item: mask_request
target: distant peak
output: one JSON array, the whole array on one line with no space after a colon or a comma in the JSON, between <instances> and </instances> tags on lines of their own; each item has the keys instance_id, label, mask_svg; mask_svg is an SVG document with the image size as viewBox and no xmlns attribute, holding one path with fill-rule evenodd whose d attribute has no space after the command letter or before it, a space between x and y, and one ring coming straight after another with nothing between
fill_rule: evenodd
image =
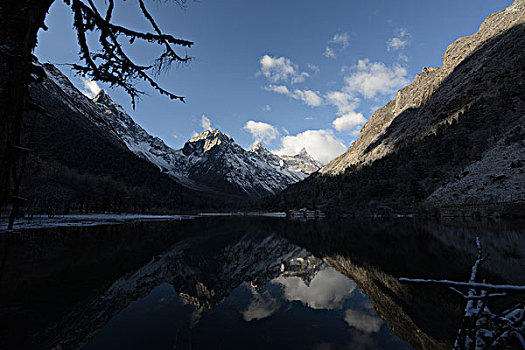
<instances>
[{"instance_id":1,"label":"distant peak","mask_svg":"<svg viewBox=\"0 0 525 350\"><path fill-rule=\"evenodd\" d=\"M298 154L293 157L295 157L310 161L316 161L308 152L305 147L303 147Z\"/></svg>"},{"instance_id":2,"label":"distant peak","mask_svg":"<svg viewBox=\"0 0 525 350\"><path fill-rule=\"evenodd\" d=\"M228 135L223 133L217 129L213 130L206 130L202 132L198 135L192 138L186 142L183 148L183 152L185 155L194 154L201 154L206 152L210 150L216 146L223 145L230 147L234 144L234 140Z\"/></svg>"},{"instance_id":3,"label":"distant peak","mask_svg":"<svg viewBox=\"0 0 525 350\"><path fill-rule=\"evenodd\" d=\"M255 142L249 150L249 151L257 153L258 152L265 151L269 151L266 148L261 142L257 141L258 142Z\"/></svg>"},{"instance_id":4,"label":"distant peak","mask_svg":"<svg viewBox=\"0 0 525 350\"><path fill-rule=\"evenodd\" d=\"M224 133L217 129L212 130L208 129L202 132L196 136L190 139L189 142L193 142L201 140L206 140L219 139L223 141L233 142L233 139L228 135Z\"/></svg>"},{"instance_id":5,"label":"distant peak","mask_svg":"<svg viewBox=\"0 0 525 350\"><path fill-rule=\"evenodd\" d=\"M92 99L93 101L93 102L102 104L115 103L111 97L104 91L106 90L101 89L97 95Z\"/></svg>"},{"instance_id":6,"label":"distant peak","mask_svg":"<svg viewBox=\"0 0 525 350\"><path fill-rule=\"evenodd\" d=\"M93 101L97 102L97 100L98 100L105 97L106 95L106 94L105 90L101 89L98 93L93 99Z\"/></svg>"}]
</instances>

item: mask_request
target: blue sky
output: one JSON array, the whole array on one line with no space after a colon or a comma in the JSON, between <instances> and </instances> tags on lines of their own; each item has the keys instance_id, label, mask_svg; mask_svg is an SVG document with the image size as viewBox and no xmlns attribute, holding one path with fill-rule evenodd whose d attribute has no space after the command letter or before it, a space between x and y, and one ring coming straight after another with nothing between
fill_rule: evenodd
<instances>
[{"instance_id":1,"label":"blue sky","mask_svg":"<svg viewBox=\"0 0 525 350\"><path fill-rule=\"evenodd\" d=\"M330 0L325 1L295 0L202 0L188 3L186 10L171 2L149 1L148 5L163 30L175 36L194 41L195 45L190 49L179 51L195 58L188 64L174 67L159 79L161 85L176 94L186 96L186 104L170 100L139 84L147 93L132 111L129 97L121 89L110 89L99 83L118 102L150 133L161 138L172 147L179 148L194 134L209 128L218 128L232 137L246 149L259 140L271 150L292 154L304 147L319 160L326 162L344 151L356 138L360 128L373 111L395 97L396 91L407 84L426 66L440 66L445 48L457 38L474 33L487 16L510 5L512 0L462 0L418 1ZM78 62L78 49L72 25L72 15L64 2L56 0L46 21L49 31L39 33L39 44L35 52L41 61L61 64ZM137 1L126 1L117 6L115 21L137 29L149 30L147 24L138 14ZM148 63L157 49L146 45L136 44L126 49L140 62ZM82 80L73 76L67 66L58 66L80 89L89 90ZM101 8L105 2L97 1Z\"/></svg>"}]
</instances>

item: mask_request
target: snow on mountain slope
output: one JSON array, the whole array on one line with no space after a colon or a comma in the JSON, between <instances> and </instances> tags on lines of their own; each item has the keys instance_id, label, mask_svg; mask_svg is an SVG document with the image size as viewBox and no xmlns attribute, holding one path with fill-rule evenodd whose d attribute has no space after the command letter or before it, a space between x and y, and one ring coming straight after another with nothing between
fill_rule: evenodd
<instances>
[{"instance_id":1,"label":"snow on mountain slope","mask_svg":"<svg viewBox=\"0 0 525 350\"><path fill-rule=\"evenodd\" d=\"M290 168L299 171L309 175L315 172L321 168L322 164L314 159L306 150L304 147L300 152L296 155L291 156L287 155L280 156Z\"/></svg>"},{"instance_id":2,"label":"snow on mountain slope","mask_svg":"<svg viewBox=\"0 0 525 350\"><path fill-rule=\"evenodd\" d=\"M166 145L162 140L149 134L128 115L123 108L111 99L105 92L101 91L93 100L102 111L108 123L115 132L132 152L154 164L176 181L190 188L223 192L235 195L257 197L275 193L284 189L290 185L307 177L310 169L319 168L318 164L308 154L304 152L285 161L268 151L260 144L247 151L235 143L231 137L217 130L207 130L187 141L183 148L179 150L175 150ZM302 162L314 164L307 167L297 166ZM299 161L294 161L295 157L301 157Z\"/></svg>"},{"instance_id":3,"label":"snow on mountain slope","mask_svg":"<svg viewBox=\"0 0 525 350\"><path fill-rule=\"evenodd\" d=\"M438 68L425 68L410 84L398 91L395 99L376 111L363 127L358 138L345 153L329 163L314 176L288 190L282 207L300 205L307 206L316 196L316 205L343 212L375 213L379 205L391 212L417 212L419 206L441 210L455 205L464 207L446 215L458 215L459 211L469 215L469 207L488 204L516 209L518 216L523 203L523 176L519 166L523 157L523 133L513 131L525 124L525 0L516 0L511 6L488 17L473 35L458 39L448 47L443 56L443 65Z\"/></svg>"},{"instance_id":4,"label":"snow on mountain slope","mask_svg":"<svg viewBox=\"0 0 525 350\"><path fill-rule=\"evenodd\" d=\"M292 172L295 173L303 179L321 168L321 163L317 161L303 148L299 154L295 155L284 155L280 156L267 150L260 142L256 142L249 151L257 154L273 167L277 169L287 169Z\"/></svg>"},{"instance_id":5,"label":"snow on mountain slope","mask_svg":"<svg viewBox=\"0 0 525 350\"><path fill-rule=\"evenodd\" d=\"M293 171L277 157L260 145L247 151L235 143L231 137L217 130L207 130L186 142L181 152L188 158L188 178L220 191L253 197L257 197L275 193L286 188L291 184L299 181L306 177L304 173Z\"/></svg>"},{"instance_id":6,"label":"snow on mountain slope","mask_svg":"<svg viewBox=\"0 0 525 350\"><path fill-rule=\"evenodd\" d=\"M99 108L103 111L105 118L113 130L133 153L157 166L161 172L167 173L171 178L189 188L205 190L207 189L189 179L184 171L186 167L186 161L185 157L180 150L175 150L166 145L160 138L152 136L131 118L121 106L111 99L111 97L102 89L93 100Z\"/></svg>"},{"instance_id":7,"label":"snow on mountain slope","mask_svg":"<svg viewBox=\"0 0 525 350\"><path fill-rule=\"evenodd\" d=\"M280 157L270 152L259 143L247 151L235 143L231 137L217 130L207 130L187 141L183 148L178 150L172 149L159 138L151 135L132 119L132 117L103 90L92 100L83 95L56 67L46 63L44 66L49 77L62 91L57 92L63 101L110 134L115 136L115 141L121 143L138 156L153 164L175 181L189 188L210 192L225 193L239 197L251 197L255 198L279 192L292 184L302 180L319 168L320 164L304 151L295 156Z\"/></svg>"},{"instance_id":8,"label":"snow on mountain slope","mask_svg":"<svg viewBox=\"0 0 525 350\"><path fill-rule=\"evenodd\" d=\"M428 197L426 202L434 206L467 205L472 204L525 202L525 134L519 135L520 139L513 143L503 139L493 148L483 155L481 159L468 166L449 183L439 188Z\"/></svg>"},{"instance_id":9,"label":"snow on mountain slope","mask_svg":"<svg viewBox=\"0 0 525 350\"><path fill-rule=\"evenodd\" d=\"M109 125L101 110L87 97L78 90L61 71L51 64L44 64L41 65L50 81L44 81L43 84L46 89L53 91L53 94L64 103L72 110L77 111L93 122L98 126L106 129ZM118 136L116 132L114 136Z\"/></svg>"}]
</instances>

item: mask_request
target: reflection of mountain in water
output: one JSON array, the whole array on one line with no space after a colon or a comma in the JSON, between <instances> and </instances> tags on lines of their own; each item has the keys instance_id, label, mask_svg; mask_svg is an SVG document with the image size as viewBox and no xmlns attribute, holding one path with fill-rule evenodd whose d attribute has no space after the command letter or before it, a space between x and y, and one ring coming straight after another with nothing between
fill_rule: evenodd
<instances>
[{"instance_id":1,"label":"reflection of mountain in water","mask_svg":"<svg viewBox=\"0 0 525 350\"><path fill-rule=\"evenodd\" d=\"M301 338L303 343L324 344L321 335L334 343L342 333L351 344L362 347L393 347L385 339L394 339L383 322L400 338L421 349L441 349L449 346L461 314L462 301L444 289L402 285L396 279L401 276L464 279L468 274L474 253L473 240L478 233L491 256L481 274L491 282L523 282L523 252L516 248L525 246L524 238L519 233L520 226L447 224L420 223L411 221L375 223L344 221L299 222L270 218L209 218L177 223L127 225L81 229L50 230L26 237L10 238L0 251L4 260L0 283L0 296L6 304L10 322L1 324L0 347L4 347L2 338L26 341L37 331L32 348L50 348L60 343L65 348L74 348L109 332L118 320L133 315L138 306L149 300L155 300L154 309L159 307L158 300L171 299L186 317L185 334L197 333L212 337L255 339L261 332L275 341L277 336ZM39 306L34 310L16 311L19 305Z\"/></svg>"},{"instance_id":2,"label":"reflection of mountain in water","mask_svg":"<svg viewBox=\"0 0 525 350\"><path fill-rule=\"evenodd\" d=\"M69 314L70 322L61 322L60 329L55 329L60 335L55 338L68 347L83 342L118 313L134 301L146 297L157 286L167 283L171 284L178 295L197 308L210 308L224 300L236 288L243 284L248 285L254 295L253 303L242 313L246 321L270 316L277 305L258 292L272 280L285 286L285 291L290 291L292 300L303 300L308 303L309 285L328 273L326 265L303 249L274 234L247 234L236 240L231 241L231 237L197 237L184 240L176 244L166 252L156 256L146 265L114 282L105 293L98 297L87 306L82 307L83 311L75 310ZM340 302L341 295L332 295L325 298L321 303ZM320 289L331 290L322 282L317 288L316 293ZM78 317L80 311L83 317Z\"/></svg>"},{"instance_id":3,"label":"reflection of mountain in water","mask_svg":"<svg viewBox=\"0 0 525 350\"><path fill-rule=\"evenodd\" d=\"M247 234L239 238L228 240L226 245L218 239L189 239L178 244L139 270L115 282L108 291L89 307L99 316L99 310L107 310L106 303L132 305L119 312L119 320L112 319L109 324L96 334L92 333L86 349L96 349L100 346L107 346L108 329L121 327L137 317L137 303L129 303L130 300L140 300L141 305L156 290L157 286L170 284L174 292L183 298L183 302L193 305L188 328L177 327L177 339L173 347L184 347L191 343L194 348L263 348L285 347L286 339L292 338L295 343L291 348L300 348L305 344L311 347L321 337L332 344L350 345L354 348L383 347L387 345L393 349L407 349L406 345L390 334L383 322L376 314L367 298L358 291L356 284L303 249L274 234ZM160 307L153 297L146 308ZM264 338L259 331L266 333L266 343L258 343L258 337ZM330 338L330 328L335 325L339 328ZM170 292L156 296L162 300L170 296ZM303 327L313 328L310 335ZM241 323L235 315L242 316ZM77 330L86 326L76 325ZM146 313L139 318L148 318ZM289 333L283 336L279 332ZM303 339L296 339L299 334Z\"/></svg>"},{"instance_id":4,"label":"reflection of mountain in water","mask_svg":"<svg viewBox=\"0 0 525 350\"><path fill-rule=\"evenodd\" d=\"M399 283L398 278L404 276L466 280L470 273L470 267L475 258L475 237L479 236L484 245L484 252L491 255L480 271L482 277L491 282L525 284L523 273L525 255L518 247L525 247L525 238L521 232L522 223L508 224L503 222L483 223L475 222L468 224L464 222L437 223L402 221L376 223L339 221L315 226L294 222L286 235L291 241L304 247L356 282L361 290L371 299L375 309L381 317L397 335L419 349L443 349L450 348L462 315L463 300L447 289L423 286L410 286ZM302 232L298 236L291 232Z\"/></svg>"},{"instance_id":5,"label":"reflection of mountain in water","mask_svg":"<svg viewBox=\"0 0 525 350\"><path fill-rule=\"evenodd\" d=\"M311 274L315 273L321 261L312 257L306 250L291 244L281 237L274 235L253 235L247 234L238 241L217 249L217 240L207 240L203 238L185 240L172 247L169 251L157 257L148 264L130 275L116 281L107 292L104 299L115 297L120 298L124 295L130 295L131 300L147 295L154 287L163 283L168 283L172 284L176 292L195 306L210 308L226 298L232 290L244 282L249 284L255 288L264 286L271 280L282 272L293 274L303 275L306 280L311 279ZM287 266L293 267L292 271L286 271ZM304 263L297 266L297 262Z\"/></svg>"}]
</instances>

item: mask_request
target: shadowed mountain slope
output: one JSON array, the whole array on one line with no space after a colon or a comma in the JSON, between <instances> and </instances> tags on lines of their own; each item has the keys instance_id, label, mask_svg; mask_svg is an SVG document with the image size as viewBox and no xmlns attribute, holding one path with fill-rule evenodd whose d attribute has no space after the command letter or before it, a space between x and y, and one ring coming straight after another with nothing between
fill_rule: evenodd
<instances>
[{"instance_id":1,"label":"shadowed mountain slope","mask_svg":"<svg viewBox=\"0 0 525 350\"><path fill-rule=\"evenodd\" d=\"M186 187L207 192L217 192L230 194L243 198L255 198L279 192L290 185L303 179L321 167L307 154L303 154L301 160L307 167L297 167L298 158L302 156L288 157L285 162L278 156L270 152L259 143L249 150L245 150L234 141L232 137L218 130L206 130L187 141L182 149L173 149L167 145L160 139L149 134L126 113L124 109L109 97L105 92L101 91L93 100L104 112L103 117L114 131L122 140L130 151L153 164L175 181Z\"/></svg>"},{"instance_id":2,"label":"shadowed mountain slope","mask_svg":"<svg viewBox=\"0 0 525 350\"><path fill-rule=\"evenodd\" d=\"M45 64L47 76L42 83L31 84L30 91L32 98L47 111L48 116L28 114L25 119L29 127L29 146L33 151L28 158L21 190L22 196L27 198L30 210L40 210L50 214L71 210L92 211L118 211L133 212L173 210L220 207L228 206L227 199L210 196L204 193L190 190L170 179L167 175L160 172L154 165L132 153L106 120L104 111L74 87L54 66Z\"/></svg>"},{"instance_id":3,"label":"shadowed mountain slope","mask_svg":"<svg viewBox=\"0 0 525 350\"><path fill-rule=\"evenodd\" d=\"M319 174L291 187L279 197L281 206L323 205L336 210L345 211L375 208L382 211L401 210L411 211L420 206L437 206L510 202L519 206L525 202L525 127L525 1L519 0L508 8L488 17L475 35L456 40L445 52L442 68L426 68L414 80L412 84L400 90L395 99L374 113L363 128L359 137L345 153L320 170ZM475 192L459 200L459 194L474 188ZM501 161L496 162L494 154L506 155ZM487 173L478 169L490 168L490 176L483 176Z\"/></svg>"}]
</instances>

